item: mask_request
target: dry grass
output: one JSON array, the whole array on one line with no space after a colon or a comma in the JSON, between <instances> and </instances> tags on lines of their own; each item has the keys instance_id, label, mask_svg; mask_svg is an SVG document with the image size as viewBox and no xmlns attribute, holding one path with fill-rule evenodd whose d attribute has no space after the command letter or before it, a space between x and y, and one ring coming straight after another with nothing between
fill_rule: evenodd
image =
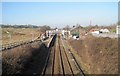
<instances>
[{"instance_id":1,"label":"dry grass","mask_svg":"<svg viewBox=\"0 0 120 76\"><path fill-rule=\"evenodd\" d=\"M35 39L40 36L42 32L37 28L2 28L2 35L1 34L0 36L2 36L2 40L1 39L2 43L2 44L6 44L15 42L19 42L20 40L23 41ZM11 36L11 37L10 38L10 36Z\"/></svg>"},{"instance_id":2,"label":"dry grass","mask_svg":"<svg viewBox=\"0 0 120 76\"><path fill-rule=\"evenodd\" d=\"M2 66L3 74L19 74L19 73L21 74L28 70L28 69L31 65L33 63L40 59L41 62L45 62L41 60L45 60L46 54L47 56L47 49L48 51L47 46L46 48L44 44L40 44L39 42L35 42L35 43L23 45L12 49L8 50L2 52L2 60L3 68ZM36 56L40 55L39 57ZM34 64L33 68L35 66ZM37 59L35 58L37 57ZM44 59L42 59L43 57ZM43 66L42 64L41 66Z\"/></svg>"},{"instance_id":3,"label":"dry grass","mask_svg":"<svg viewBox=\"0 0 120 76\"><path fill-rule=\"evenodd\" d=\"M70 40L70 43L72 46L78 53L82 60L81 62L84 63L85 66L84 67L87 72L91 74L117 74L118 72L118 39L104 38L97 38L90 36L88 37L87 37L83 40L76 41L72 40Z\"/></svg>"}]
</instances>

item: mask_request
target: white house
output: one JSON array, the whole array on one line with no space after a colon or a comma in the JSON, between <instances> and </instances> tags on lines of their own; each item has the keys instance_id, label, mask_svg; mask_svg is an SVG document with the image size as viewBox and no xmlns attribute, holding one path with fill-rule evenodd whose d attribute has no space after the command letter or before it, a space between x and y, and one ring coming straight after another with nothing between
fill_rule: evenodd
<instances>
[{"instance_id":1,"label":"white house","mask_svg":"<svg viewBox=\"0 0 120 76\"><path fill-rule=\"evenodd\" d=\"M107 29L100 29L100 32L103 33L108 33L111 32Z\"/></svg>"},{"instance_id":2,"label":"white house","mask_svg":"<svg viewBox=\"0 0 120 76\"><path fill-rule=\"evenodd\" d=\"M92 31L94 32L90 32L93 34L99 34L99 31Z\"/></svg>"},{"instance_id":3,"label":"white house","mask_svg":"<svg viewBox=\"0 0 120 76\"><path fill-rule=\"evenodd\" d=\"M94 28L89 31L91 34L99 34L99 29L96 29Z\"/></svg>"}]
</instances>

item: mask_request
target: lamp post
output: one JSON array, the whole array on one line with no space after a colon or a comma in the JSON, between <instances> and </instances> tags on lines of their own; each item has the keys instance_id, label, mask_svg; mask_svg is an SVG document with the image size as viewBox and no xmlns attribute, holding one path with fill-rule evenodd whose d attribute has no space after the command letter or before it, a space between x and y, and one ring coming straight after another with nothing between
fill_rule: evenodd
<instances>
[{"instance_id":1,"label":"lamp post","mask_svg":"<svg viewBox=\"0 0 120 76\"><path fill-rule=\"evenodd\" d=\"M67 26L67 40L68 38L68 24Z\"/></svg>"}]
</instances>

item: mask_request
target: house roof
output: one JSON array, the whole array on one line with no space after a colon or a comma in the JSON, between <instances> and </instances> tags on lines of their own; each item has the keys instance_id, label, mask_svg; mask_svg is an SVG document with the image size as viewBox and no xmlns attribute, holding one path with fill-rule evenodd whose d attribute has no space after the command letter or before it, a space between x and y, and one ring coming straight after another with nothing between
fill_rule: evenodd
<instances>
[{"instance_id":1,"label":"house roof","mask_svg":"<svg viewBox=\"0 0 120 76\"><path fill-rule=\"evenodd\" d=\"M89 32L99 31L101 29L96 28L92 28Z\"/></svg>"}]
</instances>

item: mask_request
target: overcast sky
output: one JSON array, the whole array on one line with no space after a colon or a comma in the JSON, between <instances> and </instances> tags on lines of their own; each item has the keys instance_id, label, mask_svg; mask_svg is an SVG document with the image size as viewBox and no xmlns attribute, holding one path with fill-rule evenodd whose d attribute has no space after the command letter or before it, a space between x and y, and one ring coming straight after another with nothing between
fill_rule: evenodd
<instances>
[{"instance_id":1,"label":"overcast sky","mask_svg":"<svg viewBox=\"0 0 120 76\"><path fill-rule=\"evenodd\" d=\"M5 24L28 24L43 25L48 25L52 27L63 27L67 25L73 26L74 25L78 23L84 26L86 26L90 24L90 19L93 25L96 25L94 24L103 25L107 25L115 23L118 21L118 2L3 2L2 5L2 23Z\"/></svg>"}]
</instances>

